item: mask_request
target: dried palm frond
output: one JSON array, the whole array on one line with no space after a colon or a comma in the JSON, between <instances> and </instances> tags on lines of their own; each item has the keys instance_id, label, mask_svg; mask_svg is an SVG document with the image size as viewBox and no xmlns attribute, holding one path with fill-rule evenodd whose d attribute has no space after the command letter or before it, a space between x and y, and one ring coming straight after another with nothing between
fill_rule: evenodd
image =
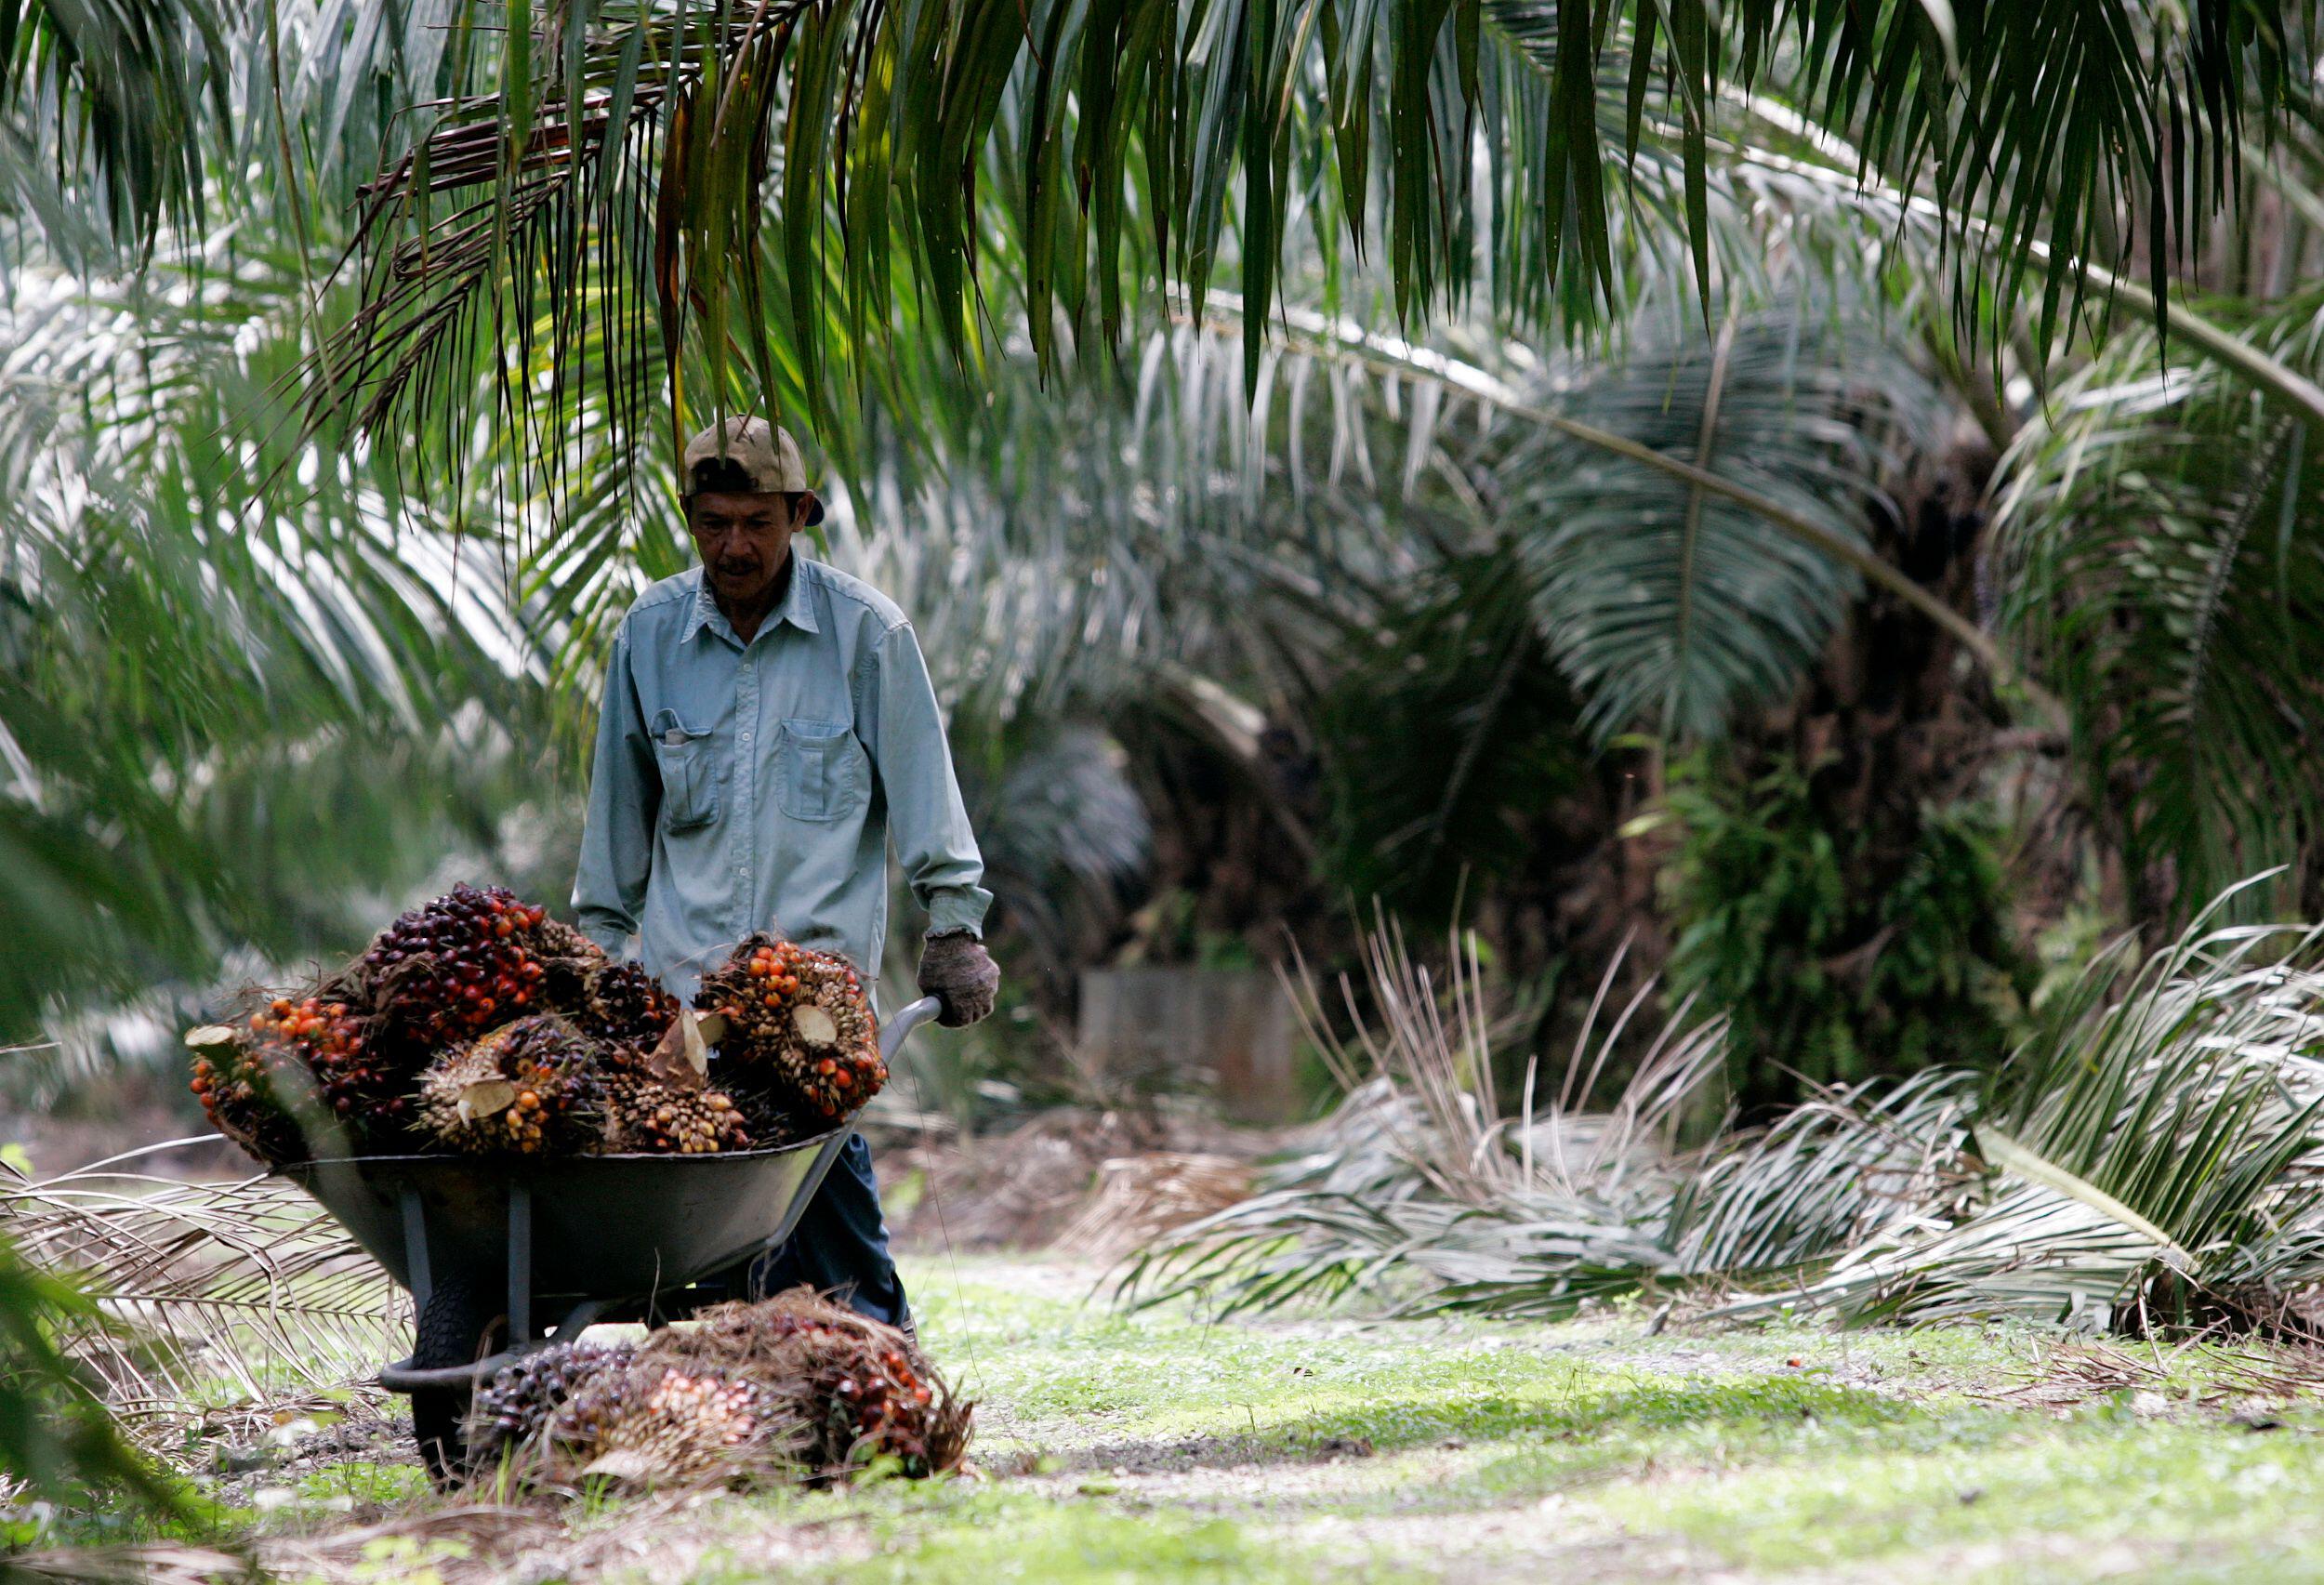
<instances>
[{"instance_id":1,"label":"dried palm frond","mask_svg":"<svg viewBox=\"0 0 2324 1585\"><path fill-rule=\"evenodd\" d=\"M1365 941L1366 988L1374 1017L1366 1019L1353 981L1340 984L1355 1035L1342 1042L1327 1024L1313 975L1285 978L1309 1037L1350 1093L1342 1107L1266 1178L1261 1195L1181 1229L1131 1262L1117 1291L1137 1303L1195 1294L1227 1311L1357 1294L1430 1305L1497 1304L1550 1314L1678 1275L1677 1260L1661 1239L1679 1163L1672 1144L1682 1115L1722 1063L1721 1025L1715 1021L1682 1034L1674 1022L1652 1042L1626 1084L1604 1110L1587 1110L1618 1042L1649 992L1641 989L1597 1038L1603 985L1554 1099L1540 1097L1530 1071L1520 1113L1501 1116L1490 1083L1492 1020L1473 937L1451 940L1450 983L1440 999L1433 972L1415 958L1398 928L1383 917Z\"/></svg>"},{"instance_id":2,"label":"dried palm frond","mask_svg":"<svg viewBox=\"0 0 2324 1585\"><path fill-rule=\"evenodd\" d=\"M1056 1241L1083 1259L1110 1261L1152 1242L1163 1235L1244 1200L1251 1191L1252 1172L1248 1161L1221 1155L1167 1151L1110 1158L1099 1165L1098 1186Z\"/></svg>"},{"instance_id":3,"label":"dried palm frond","mask_svg":"<svg viewBox=\"0 0 2324 1585\"><path fill-rule=\"evenodd\" d=\"M1979 1194L1949 1208L1931 1201L1918 1225L1904 1222L1845 1257L1792 1300L1866 1318L1927 1319L2002 1314L2125 1330L2184 1323L2228 1310L2247 1322L2291 1323L2289 1298L2324 1281L2324 1195L2315 1178L2324 1115L2324 927L2212 927L2230 892L2169 946L2137 962L2125 944L2100 958L1997 1079L1973 1116L1974 1147L1987 1169Z\"/></svg>"},{"instance_id":4,"label":"dried palm frond","mask_svg":"<svg viewBox=\"0 0 2324 1585\"><path fill-rule=\"evenodd\" d=\"M1360 1035L1369 1076L1326 1046L1352 1093L1301 1154L1277 1164L1256 1196L1172 1234L1136 1259L1119 1285L1126 1300L1199 1296L1228 1310L1345 1296L1508 1314L1563 1314L1588 1299L1670 1288L1753 1290L1710 1313L1729 1317L1780 1305L1868 1322L2008 1314L2098 1329L2144 1330L2219 1321L2310 1333L2324 1267L2324 927L2213 927L2225 898L2170 947L2139 959L2127 944L2098 958L1998 1076L1942 1071L1829 1093L1758 1134L1730 1135L1689 1154L1669 1149L1666 1124L1693 1091L1699 1060L1683 1041L1649 1057L1609 1113L1580 1111L1595 1075L1578 1051L1558 1103L1513 1128L1469 1075L1484 1073L1474 966L1457 971L1448 1015L1390 930L1374 931L1368 949L1384 1036Z\"/></svg>"},{"instance_id":5,"label":"dried palm frond","mask_svg":"<svg viewBox=\"0 0 2324 1585\"><path fill-rule=\"evenodd\" d=\"M42 1270L78 1274L97 1295L111 1325L68 1327L62 1343L100 1384L106 1400L137 1439L158 1446L206 1413L237 1403L268 1403L288 1394L348 1389L409 1344L410 1301L322 1207L287 1182L267 1177L225 1183L179 1182L137 1169L158 1152L208 1143L198 1139L170 1142L51 1178L0 1186L0 1211L27 1260Z\"/></svg>"}]
</instances>

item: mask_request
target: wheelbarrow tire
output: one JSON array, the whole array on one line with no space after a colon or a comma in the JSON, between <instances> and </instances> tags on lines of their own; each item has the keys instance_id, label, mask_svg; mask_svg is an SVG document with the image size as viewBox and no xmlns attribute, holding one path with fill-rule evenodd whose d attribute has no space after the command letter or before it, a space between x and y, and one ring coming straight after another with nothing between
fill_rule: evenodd
<instances>
[{"instance_id":1,"label":"wheelbarrow tire","mask_svg":"<svg viewBox=\"0 0 2324 1585\"><path fill-rule=\"evenodd\" d=\"M417 1317L412 1363L417 1369L469 1365L483 1357L497 1322L496 1309L482 1286L458 1275L448 1275L434 1284ZM472 1389L466 1387L420 1389L410 1395L415 1440L423 1464L438 1489L450 1489L462 1482L469 1473L465 1425L472 1402Z\"/></svg>"}]
</instances>

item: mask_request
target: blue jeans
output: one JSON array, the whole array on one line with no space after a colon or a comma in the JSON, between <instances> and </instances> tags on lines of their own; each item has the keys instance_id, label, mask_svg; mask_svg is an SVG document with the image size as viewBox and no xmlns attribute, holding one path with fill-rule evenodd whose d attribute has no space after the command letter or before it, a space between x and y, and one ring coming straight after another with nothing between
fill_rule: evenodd
<instances>
[{"instance_id":1,"label":"blue jeans","mask_svg":"<svg viewBox=\"0 0 2324 1585\"><path fill-rule=\"evenodd\" d=\"M851 1135L786 1244L751 1261L744 1285L748 1298L760 1299L804 1283L869 1317L895 1326L909 1325L910 1314L904 1288L891 1259L870 1153L861 1135Z\"/></svg>"}]
</instances>

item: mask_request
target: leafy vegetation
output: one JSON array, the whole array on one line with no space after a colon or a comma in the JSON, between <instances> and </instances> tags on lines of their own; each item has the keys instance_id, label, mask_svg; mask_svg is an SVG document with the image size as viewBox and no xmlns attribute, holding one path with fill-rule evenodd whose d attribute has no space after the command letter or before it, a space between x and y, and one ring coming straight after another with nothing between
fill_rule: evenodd
<instances>
[{"instance_id":1,"label":"leafy vegetation","mask_svg":"<svg viewBox=\"0 0 2324 1585\"><path fill-rule=\"evenodd\" d=\"M2302 1164L2318 1145L2322 930L2201 925L2142 962L2125 942L2100 958L1989 1079L1958 1068L1829 1090L1766 1128L1678 1150L1678 1128L1719 1063L1720 1024L1656 1047L1609 1104L1591 1104L1606 1053L1580 1048L1554 1093L1527 1080L1522 1110L1503 1116L1492 1096L1485 992L1472 958L1440 993L1393 934L1372 940L1367 989L1383 1027L1361 1035L1362 1058L1334 1048L1348 1096L1319 1139L1285 1162L1256 1197L1186 1227L1129 1269L1122 1291L1141 1302L1196 1297L1227 1312L1349 1296L1408 1308L1567 1316L1590 1301L1631 1296L1710 1303L1722 1314L1827 1310L1850 1321L2003 1315L2133 1332L2223 1317L2305 1334L2299 1297L2313 1285L2317 1202Z\"/></svg>"},{"instance_id":2,"label":"leafy vegetation","mask_svg":"<svg viewBox=\"0 0 2324 1585\"><path fill-rule=\"evenodd\" d=\"M2005 1050L2014 1010L2029 989L2026 963L2010 937L1995 833L1971 809L1929 812L1891 884L1875 892L1863 886L1865 833L1848 830L1815 795L1813 771L1780 762L1747 787L1735 787L1707 760L1697 758L1671 766L1666 809L1676 839L1665 881L1674 939L1667 971L1672 996L1725 1012L1731 1090L1739 1105L1754 1111L1816 1089L1948 1065L1993 1066Z\"/></svg>"},{"instance_id":3,"label":"leafy vegetation","mask_svg":"<svg viewBox=\"0 0 2324 1585\"><path fill-rule=\"evenodd\" d=\"M121 1438L113 1424L109 1407L78 1370L59 1334L107 1324L90 1299L73 1285L28 1264L12 1245L0 1241L0 1463L32 1499L85 1509L112 1501L165 1512L182 1512L184 1499Z\"/></svg>"}]
</instances>

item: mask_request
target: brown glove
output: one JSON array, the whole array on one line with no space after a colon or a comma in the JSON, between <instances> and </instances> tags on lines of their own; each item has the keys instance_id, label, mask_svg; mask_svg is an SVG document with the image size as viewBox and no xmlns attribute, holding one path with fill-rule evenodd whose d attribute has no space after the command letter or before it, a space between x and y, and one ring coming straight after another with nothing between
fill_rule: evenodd
<instances>
[{"instance_id":1,"label":"brown glove","mask_svg":"<svg viewBox=\"0 0 2324 1585\"><path fill-rule=\"evenodd\" d=\"M936 996L944 1006L937 1022L945 1026L957 1027L973 1024L992 1013L1000 978L998 968L978 938L965 931L955 931L928 937L918 971L918 986L923 994Z\"/></svg>"}]
</instances>

